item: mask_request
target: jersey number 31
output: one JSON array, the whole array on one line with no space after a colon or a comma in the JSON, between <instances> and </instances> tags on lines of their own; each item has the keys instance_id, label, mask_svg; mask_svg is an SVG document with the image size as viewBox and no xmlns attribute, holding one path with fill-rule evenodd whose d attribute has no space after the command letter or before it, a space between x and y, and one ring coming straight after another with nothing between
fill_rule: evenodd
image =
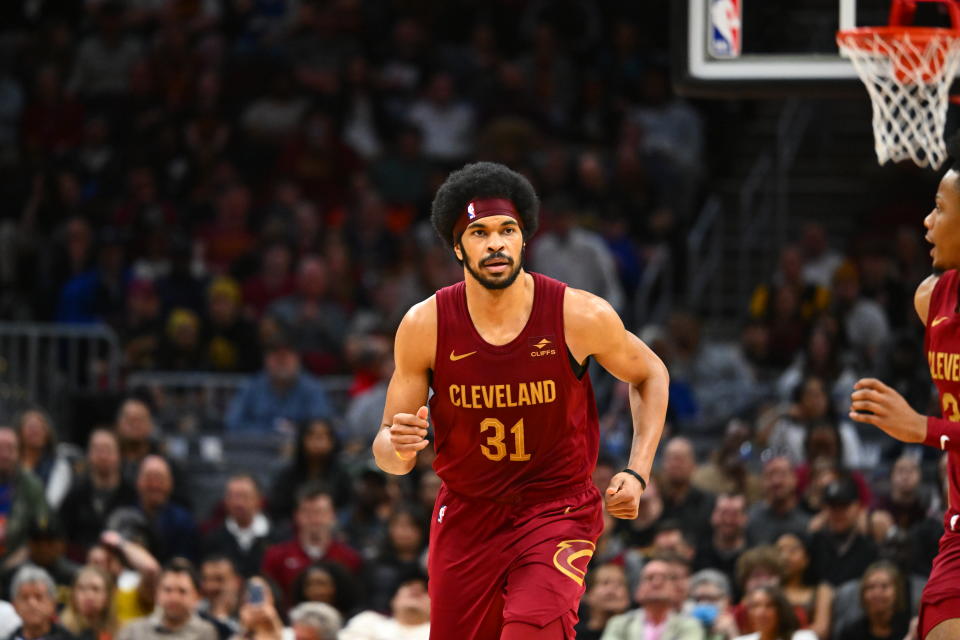
<instances>
[{"instance_id":1,"label":"jersey number 31","mask_svg":"<svg viewBox=\"0 0 960 640\"><path fill-rule=\"evenodd\" d=\"M506 435L505 426L500 420L493 418L487 418L482 421L480 425L481 434L493 429L493 435L486 437L486 444L481 444L480 449L484 456L493 461L503 460L507 455L507 447L504 441ZM525 451L523 419L520 419L510 430L514 440L514 451L509 454L509 461L528 461L531 455Z\"/></svg>"}]
</instances>

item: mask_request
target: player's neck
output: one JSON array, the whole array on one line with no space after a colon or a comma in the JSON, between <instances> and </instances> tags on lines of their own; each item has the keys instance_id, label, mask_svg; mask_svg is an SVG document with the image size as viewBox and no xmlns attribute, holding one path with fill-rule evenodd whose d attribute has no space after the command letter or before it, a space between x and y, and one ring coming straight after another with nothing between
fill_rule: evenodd
<instances>
[{"instance_id":1,"label":"player's neck","mask_svg":"<svg viewBox=\"0 0 960 640\"><path fill-rule=\"evenodd\" d=\"M532 310L534 294L534 284L533 277L522 269L514 282L504 289L492 290L485 287L468 274L466 281L466 299L470 316L476 328L486 338L486 331L496 328L502 328L509 332L512 327L518 332L522 330Z\"/></svg>"}]
</instances>

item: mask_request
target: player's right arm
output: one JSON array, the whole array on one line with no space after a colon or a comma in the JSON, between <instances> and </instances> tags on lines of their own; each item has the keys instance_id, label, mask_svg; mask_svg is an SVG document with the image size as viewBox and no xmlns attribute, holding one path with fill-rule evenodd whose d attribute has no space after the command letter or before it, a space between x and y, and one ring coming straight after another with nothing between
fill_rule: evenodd
<instances>
[{"instance_id":1,"label":"player's right arm","mask_svg":"<svg viewBox=\"0 0 960 640\"><path fill-rule=\"evenodd\" d=\"M855 421L871 424L878 427L896 439L909 443L921 443L944 450L960 450L960 409L954 410L942 418L924 416L912 409L900 393L877 379L865 378L855 384L849 416ZM915 293L914 304L919 318L926 326L932 294L940 276L935 274L927 277L918 287Z\"/></svg>"},{"instance_id":2,"label":"player's right arm","mask_svg":"<svg viewBox=\"0 0 960 640\"><path fill-rule=\"evenodd\" d=\"M433 367L433 358L436 347L437 313L435 297L431 297L411 308L404 317L397 330L394 349L395 369L388 387L382 423L372 446L373 455L379 468L386 472L399 475L408 473L414 466L417 453L428 446L430 442L426 438L428 426L426 404L429 387L429 372Z\"/></svg>"}]
</instances>

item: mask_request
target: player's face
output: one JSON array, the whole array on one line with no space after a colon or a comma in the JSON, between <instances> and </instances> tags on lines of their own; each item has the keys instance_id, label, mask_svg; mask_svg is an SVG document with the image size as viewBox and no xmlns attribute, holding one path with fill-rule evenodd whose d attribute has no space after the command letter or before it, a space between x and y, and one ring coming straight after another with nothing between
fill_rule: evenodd
<instances>
[{"instance_id":1,"label":"player's face","mask_svg":"<svg viewBox=\"0 0 960 640\"><path fill-rule=\"evenodd\" d=\"M944 270L960 267L960 185L958 181L960 174L951 169L942 177L935 199L935 207L924 220L924 225L927 229L926 240L932 244L931 254L933 269Z\"/></svg>"},{"instance_id":2,"label":"player's face","mask_svg":"<svg viewBox=\"0 0 960 640\"><path fill-rule=\"evenodd\" d=\"M487 289L496 290L508 288L516 279L522 267L523 235L517 222L509 216L489 216L469 224L461 237L460 245L455 249L466 270L474 279Z\"/></svg>"}]
</instances>

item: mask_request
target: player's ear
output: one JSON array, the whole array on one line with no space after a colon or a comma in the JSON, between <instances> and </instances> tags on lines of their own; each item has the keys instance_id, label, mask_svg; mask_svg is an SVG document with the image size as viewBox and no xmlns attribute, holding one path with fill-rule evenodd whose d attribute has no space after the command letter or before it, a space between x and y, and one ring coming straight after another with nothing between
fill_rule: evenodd
<instances>
[{"instance_id":1,"label":"player's ear","mask_svg":"<svg viewBox=\"0 0 960 640\"><path fill-rule=\"evenodd\" d=\"M461 262L463 261L463 257L462 250L460 243L459 242L454 245L453 249L456 256L459 261Z\"/></svg>"}]
</instances>

